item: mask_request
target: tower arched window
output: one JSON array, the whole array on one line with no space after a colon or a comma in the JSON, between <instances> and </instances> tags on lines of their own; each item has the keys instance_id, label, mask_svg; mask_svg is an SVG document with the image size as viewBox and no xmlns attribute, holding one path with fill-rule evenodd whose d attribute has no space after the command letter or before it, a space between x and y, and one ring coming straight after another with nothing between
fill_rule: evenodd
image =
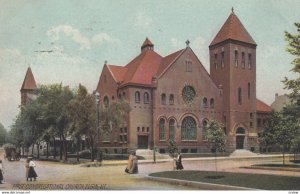
<instances>
[{"instance_id":1,"label":"tower arched window","mask_svg":"<svg viewBox=\"0 0 300 194\"><path fill-rule=\"evenodd\" d=\"M235 50L235 67L238 67L238 52L239 51Z\"/></svg>"},{"instance_id":2,"label":"tower arched window","mask_svg":"<svg viewBox=\"0 0 300 194\"><path fill-rule=\"evenodd\" d=\"M170 140L174 140L175 138L175 120L174 119L170 119L169 124L169 138Z\"/></svg>"},{"instance_id":3,"label":"tower arched window","mask_svg":"<svg viewBox=\"0 0 300 194\"><path fill-rule=\"evenodd\" d=\"M159 140L165 140L165 120L161 118L159 121Z\"/></svg>"},{"instance_id":4,"label":"tower arched window","mask_svg":"<svg viewBox=\"0 0 300 194\"><path fill-rule=\"evenodd\" d=\"M204 97L203 100L203 107L206 108L208 107L208 101L206 97Z\"/></svg>"},{"instance_id":5,"label":"tower arched window","mask_svg":"<svg viewBox=\"0 0 300 194\"><path fill-rule=\"evenodd\" d=\"M164 93L162 93L161 98L161 104L164 105L166 104L166 94Z\"/></svg>"},{"instance_id":6,"label":"tower arched window","mask_svg":"<svg viewBox=\"0 0 300 194\"><path fill-rule=\"evenodd\" d=\"M210 100L210 108L214 108L214 99L212 97Z\"/></svg>"},{"instance_id":7,"label":"tower arched window","mask_svg":"<svg viewBox=\"0 0 300 194\"><path fill-rule=\"evenodd\" d=\"M135 93L135 101L136 103L140 103L140 93L141 92L137 91Z\"/></svg>"},{"instance_id":8,"label":"tower arched window","mask_svg":"<svg viewBox=\"0 0 300 194\"><path fill-rule=\"evenodd\" d=\"M250 93L251 95L250 91L251 92L250 88L251 90L250 86L250 82L249 81L247 86L248 92L248 99L250 99Z\"/></svg>"},{"instance_id":9,"label":"tower arched window","mask_svg":"<svg viewBox=\"0 0 300 194\"><path fill-rule=\"evenodd\" d=\"M242 63L242 68L245 68L245 54L246 53L242 52L242 58L241 65Z\"/></svg>"},{"instance_id":10,"label":"tower arched window","mask_svg":"<svg viewBox=\"0 0 300 194\"><path fill-rule=\"evenodd\" d=\"M242 103L242 89L240 88L238 88L238 104L241 105Z\"/></svg>"},{"instance_id":11,"label":"tower arched window","mask_svg":"<svg viewBox=\"0 0 300 194\"><path fill-rule=\"evenodd\" d=\"M221 53L221 67L224 68L224 61L225 55L223 50Z\"/></svg>"},{"instance_id":12,"label":"tower arched window","mask_svg":"<svg viewBox=\"0 0 300 194\"><path fill-rule=\"evenodd\" d=\"M181 139L184 140L196 140L196 133L197 127L195 119L192 117L188 116L184 118L182 122L181 129Z\"/></svg>"},{"instance_id":13,"label":"tower arched window","mask_svg":"<svg viewBox=\"0 0 300 194\"><path fill-rule=\"evenodd\" d=\"M215 69L219 68L218 67L218 54L216 52L214 55L214 61Z\"/></svg>"},{"instance_id":14,"label":"tower arched window","mask_svg":"<svg viewBox=\"0 0 300 194\"><path fill-rule=\"evenodd\" d=\"M248 55L248 68L251 69L252 67L252 56L250 52Z\"/></svg>"},{"instance_id":15,"label":"tower arched window","mask_svg":"<svg viewBox=\"0 0 300 194\"><path fill-rule=\"evenodd\" d=\"M109 99L106 95L103 100L103 101L105 108L108 108L109 104Z\"/></svg>"},{"instance_id":16,"label":"tower arched window","mask_svg":"<svg viewBox=\"0 0 300 194\"><path fill-rule=\"evenodd\" d=\"M144 94L144 103L147 104L148 104L150 100L149 94L150 93L146 92Z\"/></svg>"},{"instance_id":17,"label":"tower arched window","mask_svg":"<svg viewBox=\"0 0 300 194\"><path fill-rule=\"evenodd\" d=\"M170 105L174 105L174 95L172 94L170 94L169 99L169 103Z\"/></svg>"}]
</instances>

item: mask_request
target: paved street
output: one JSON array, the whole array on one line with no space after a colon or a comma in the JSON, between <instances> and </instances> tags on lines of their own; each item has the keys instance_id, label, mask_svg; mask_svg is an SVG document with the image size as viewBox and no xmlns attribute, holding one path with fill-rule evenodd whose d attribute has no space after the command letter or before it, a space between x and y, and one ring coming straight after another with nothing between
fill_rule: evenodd
<instances>
[{"instance_id":1,"label":"paved street","mask_svg":"<svg viewBox=\"0 0 300 194\"><path fill-rule=\"evenodd\" d=\"M172 170L172 162L156 163L157 164L147 163L143 163L140 160L139 169L139 174L135 175L131 175L124 173L125 165L108 165L109 161L108 161L101 167L82 167L82 165L77 165L65 164L54 162L36 161L36 171L39 176L37 182L26 182L25 175L25 160L23 159L20 161L13 162L3 161L5 182L12 184L21 184L25 183L34 184L92 184L105 185L105 189L126 189L137 190L141 189L150 190L182 190L193 189L188 187L155 182L143 178L150 173L169 170ZM280 159L269 158L261 159L255 158L257 159L235 159L217 160L218 171L236 172L255 173L275 174L295 176L300 176L298 172L288 172L264 170L243 169L239 166L248 166L257 163L264 163L266 162L271 163L280 162ZM204 170L211 171L215 170L215 164L214 160L203 159L199 160L191 159L183 159L183 164L186 170Z\"/></svg>"}]
</instances>

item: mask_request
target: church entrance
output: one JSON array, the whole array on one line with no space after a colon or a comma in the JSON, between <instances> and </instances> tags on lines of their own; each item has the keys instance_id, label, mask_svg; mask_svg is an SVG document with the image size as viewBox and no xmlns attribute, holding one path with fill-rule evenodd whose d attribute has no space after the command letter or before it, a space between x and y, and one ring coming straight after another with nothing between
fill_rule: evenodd
<instances>
[{"instance_id":1,"label":"church entrance","mask_svg":"<svg viewBox=\"0 0 300 194\"><path fill-rule=\"evenodd\" d=\"M138 149L148 149L148 135L138 135Z\"/></svg>"},{"instance_id":2,"label":"church entrance","mask_svg":"<svg viewBox=\"0 0 300 194\"><path fill-rule=\"evenodd\" d=\"M236 130L236 149L244 149L245 133L245 129L240 127Z\"/></svg>"}]
</instances>

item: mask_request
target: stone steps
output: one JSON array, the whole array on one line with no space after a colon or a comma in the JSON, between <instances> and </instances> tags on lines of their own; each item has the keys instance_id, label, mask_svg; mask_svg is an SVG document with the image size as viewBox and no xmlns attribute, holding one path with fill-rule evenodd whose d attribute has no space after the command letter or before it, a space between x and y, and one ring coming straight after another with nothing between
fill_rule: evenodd
<instances>
[{"instance_id":1,"label":"stone steps","mask_svg":"<svg viewBox=\"0 0 300 194\"><path fill-rule=\"evenodd\" d=\"M259 154L255 153L254 153L248 150L244 149L237 149L229 155L231 156L229 157L233 157L246 156L256 156Z\"/></svg>"},{"instance_id":2,"label":"stone steps","mask_svg":"<svg viewBox=\"0 0 300 194\"><path fill-rule=\"evenodd\" d=\"M153 160L153 150L147 149L139 149L137 150L136 151L136 155L143 158L144 159L149 160ZM156 150L155 155L156 159L169 159L172 158L168 155L170 154L165 153L167 154L164 154L158 153Z\"/></svg>"}]
</instances>

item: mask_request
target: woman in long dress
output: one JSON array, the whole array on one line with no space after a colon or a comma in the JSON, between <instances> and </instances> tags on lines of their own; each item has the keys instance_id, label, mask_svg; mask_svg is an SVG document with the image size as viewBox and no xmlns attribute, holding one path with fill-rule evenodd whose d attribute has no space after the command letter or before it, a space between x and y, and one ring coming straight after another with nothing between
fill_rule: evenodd
<instances>
[{"instance_id":1,"label":"woman in long dress","mask_svg":"<svg viewBox=\"0 0 300 194\"><path fill-rule=\"evenodd\" d=\"M133 159L132 161L133 156L131 152L128 159L128 163L127 166L125 170L126 173L129 173L130 169L131 169L133 164Z\"/></svg>"},{"instance_id":2,"label":"woman in long dress","mask_svg":"<svg viewBox=\"0 0 300 194\"><path fill-rule=\"evenodd\" d=\"M176 169L179 170L180 170L184 169L182 163L182 157L180 152L177 157L176 165Z\"/></svg>"},{"instance_id":3,"label":"woman in long dress","mask_svg":"<svg viewBox=\"0 0 300 194\"><path fill-rule=\"evenodd\" d=\"M28 157L25 164L26 174L26 181L28 181L29 177L29 164L30 160Z\"/></svg>"},{"instance_id":4,"label":"woman in long dress","mask_svg":"<svg viewBox=\"0 0 300 194\"><path fill-rule=\"evenodd\" d=\"M130 174L134 174L138 173L138 160L135 152L133 153L132 162L132 167L129 172Z\"/></svg>"},{"instance_id":5,"label":"woman in long dress","mask_svg":"<svg viewBox=\"0 0 300 194\"><path fill-rule=\"evenodd\" d=\"M37 175L34 169L36 167L35 163L31 160L33 159L30 159L29 166L28 179L29 177L31 182L33 177L34 181L36 181Z\"/></svg>"}]
</instances>

